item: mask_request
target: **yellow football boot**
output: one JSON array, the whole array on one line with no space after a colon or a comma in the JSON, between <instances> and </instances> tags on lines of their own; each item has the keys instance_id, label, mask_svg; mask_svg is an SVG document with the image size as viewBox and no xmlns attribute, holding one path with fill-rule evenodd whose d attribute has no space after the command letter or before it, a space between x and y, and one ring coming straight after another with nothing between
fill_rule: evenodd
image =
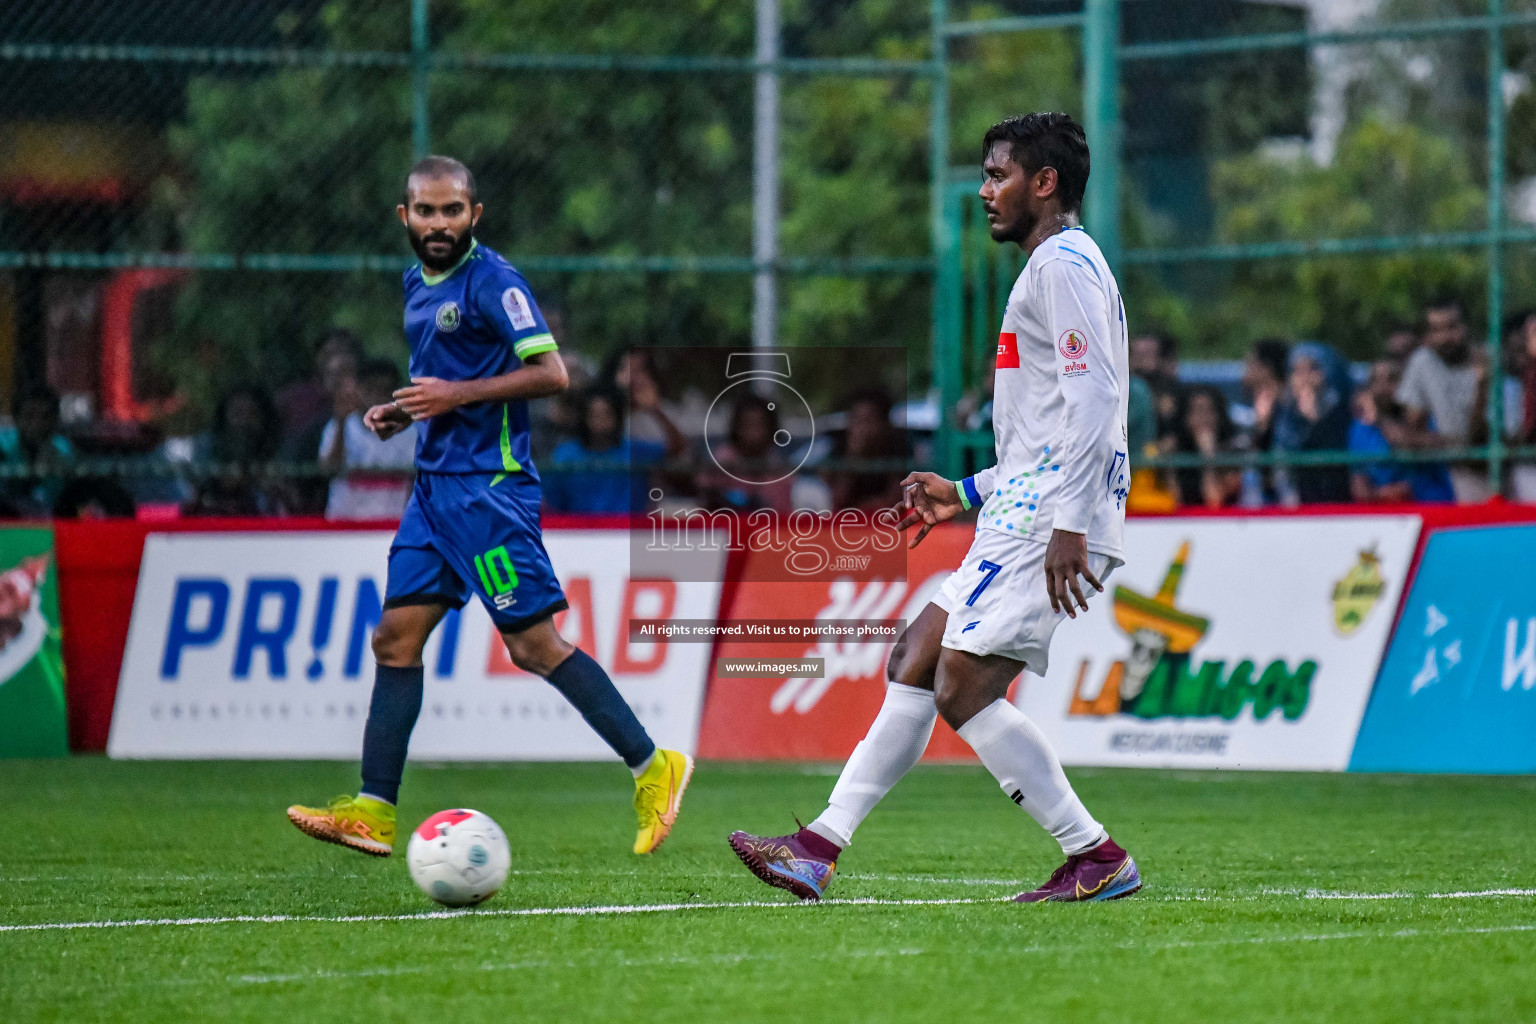
<instances>
[{"instance_id":1,"label":"yellow football boot","mask_svg":"<svg viewBox=\"0 0 1536 1024\"><path fill-rule=\"evenodd\" d=\"M647 854L655 851L668 836L676 819L683 794L689 782L694 765L692 758L678 752L659 748L650 764L637 780L634 802L639 827L633 850L635 854Z\"/></svg>"},{"instance_id":2,"label":"yellow football boot","mask_svg":"<svg viewBox=\"0 0 1536 1024\"><path fill-rule=\"evenodd\" d=\"M392 853L396 830L396 810L393 805L369 797L344 795L333 799L325 809L295 805L287 809L287 817L297 828L314 838L344 846L378 857L388 857Z\"/></svg>"}]
</instances>

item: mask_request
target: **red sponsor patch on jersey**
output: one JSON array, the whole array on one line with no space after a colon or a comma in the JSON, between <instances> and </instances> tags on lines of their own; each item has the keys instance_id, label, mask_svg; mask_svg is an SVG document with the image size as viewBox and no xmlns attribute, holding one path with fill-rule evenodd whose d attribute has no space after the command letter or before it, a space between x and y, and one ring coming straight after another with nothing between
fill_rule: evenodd
<instances>
[{"instance_id":1,"label":"red sponsor patch on jersey","mask_svg":"<svg viewBox=\"0 0 1536 1024\"><path fill-rule=\"evenodd\" d=\"M1019 358L1017 342L1017 336L1015 332L1001 332L999 338L997 349L996 368L1019 368Z\"/></svg>"},{"instance_id":2,"label":"red sponsor patch on jersey","mask_svg":"<svg viewBox=\"0 0 1536 1024\"><path fill-rule=\"evenodd\" d=\"M460 809L451 809L438 812L427 819L417 828L417 834L423 839L434 839L446 832L448 828L471 817L473 812Z\"/></svg>"},{"instance_id":3,"label":"red sponsor patch on jersey","mask_svg":"<svg viewBox=\"0 0 1536 1024\"><path fill-rule=\"evenodd\" d=\"M1080 331L1074 329L1070 329L1061 335L1058 341L1058 348L1064 358L1071 362L1081 361L1086 354L1088 347L1084 334Z\"/></svg>"}]
</instances>

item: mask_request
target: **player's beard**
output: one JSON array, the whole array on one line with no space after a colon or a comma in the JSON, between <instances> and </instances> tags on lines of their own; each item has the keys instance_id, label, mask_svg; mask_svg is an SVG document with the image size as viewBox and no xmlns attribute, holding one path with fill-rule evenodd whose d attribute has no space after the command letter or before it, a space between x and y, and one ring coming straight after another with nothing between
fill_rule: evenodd
<instances>
[{"instance_id":1,"label":"player's beard","mask_svg":"<svg viewBox=\"0 0 1536 1024\"><path fill-rule=\"evenodd\" d=\"M1013 243L1022 245L1034 230L1039 218L1032 215L1030 209L1024 208L1010 225L999 225L992 228L990 233L993 241L1001 244Z\"/></svg>"},{"instance_id":2,"label":"player's beard","mask_svg":"<svg viewBox=\"0 0 1536 1024\"><path fill-rule=\"evenodd\" d=\"M419 236L408 228L407 233L411 245L423 266L436 273L448 270L457 265L473 243L473 225L461 235L453 239L451 247L446 255L440 259L431 257L427 254L426 245L429 241L445 241L452 237L445 232L436 232L423 236Z\"/></svg>"}]
</instances>

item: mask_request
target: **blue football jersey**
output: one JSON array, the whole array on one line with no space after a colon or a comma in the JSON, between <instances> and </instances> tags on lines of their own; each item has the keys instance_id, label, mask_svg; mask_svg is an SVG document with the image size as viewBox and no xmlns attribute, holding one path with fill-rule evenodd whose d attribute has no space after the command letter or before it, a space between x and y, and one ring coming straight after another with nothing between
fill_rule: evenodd
<instances>
[{"instance_id":1,"label":"blue football jersey","mask_svg":"<svg viewBox=\"0 0 1536 1024\"><path fill-rule=\"evenodd\" d=\"M443 275L430 275L419 264L405 272L403 279L405 301L404 324L411 354L409 366L411 378L432 377L451 381L492 378L520 368L523 359L558 347L525 279L499 254L475 241L460 263ZM418 425L417 469L441 473L526 473L538 479L529 454L529 415L525 401L468 404Z\"/></svg>"}]
</instances>

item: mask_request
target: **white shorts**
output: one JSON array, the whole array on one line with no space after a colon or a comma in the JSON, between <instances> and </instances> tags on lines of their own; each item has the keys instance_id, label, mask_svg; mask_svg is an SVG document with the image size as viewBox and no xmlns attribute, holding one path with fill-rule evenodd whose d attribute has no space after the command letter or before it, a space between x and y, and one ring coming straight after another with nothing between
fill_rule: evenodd
<instances>
[{"instance_id":1,"label":"white shorts","mask_svg":"<svg viewBox=\"0 0 1536 1024\"><path fill-rule=\"evenodd\" d=\"M1042 567L1047 545L1033 540L1011 537L986 529L976 531L976 537L961 566L949 576L930 601L948 613L942 646L979 655L1000 655L1022 662L1029 671L1041 676L1047 671L1049 646L1055 628L1067 615L1052 610ZM1089 567L1102 584L1122 561L1112 556L1089 552ZM1089 600L1098 593L1084 580L1078 585Z\"/></svg>"}]
</instances>

